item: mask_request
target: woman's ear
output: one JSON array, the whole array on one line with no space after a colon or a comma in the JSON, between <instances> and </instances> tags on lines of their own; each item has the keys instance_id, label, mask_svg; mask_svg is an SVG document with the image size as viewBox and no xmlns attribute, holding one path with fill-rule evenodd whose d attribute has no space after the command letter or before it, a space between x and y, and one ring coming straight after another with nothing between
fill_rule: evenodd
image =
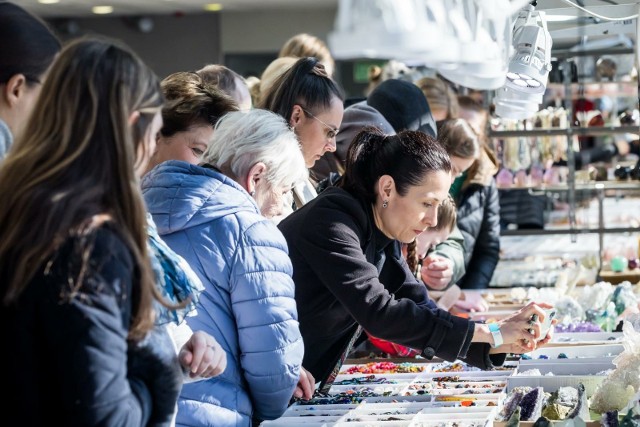
<instances>
[{"instance_id":1,"label":"woman's ear","mask_svg":"<svg viewBox=\"0 0 640 427\"><path fill-rule=\"evenodd\" d=\"M390 175L384 175L379 178L378 183L378 193L383 201L390 198L392 193L395 188L395 182Z\"/></svg>"},{"instance_id":2,"label":"woman's ear","mask_svg":"<svg viewBox=\"0 0 640 427\"><path fill-rule=\"evenodd\" d=\"M267 169L266 165L262 162L258 162L251 167L245 178L245 188L253 197L255 194L256 188L259 181L264 179Z\"/></svg>"},{"instance_id":3,"label":"woman's ear","mask_svg":"<svg viewBox=\"0 0 640 427\"><path fill-rule=\"evenodd\" d=\"M297 104L296 103L293 107L289 123L292 129L296 129L294 128L299 124L302 119L304 115L304 112L301 106Z\"/></svg>"},{"instance_id":4,"label":"woman's ear","mask_svg":"<svg viewBox=\"0 0 640 427\"><path fill-rule=\"evenodd\" d=\"M27 87L27 82L26 77L22 74L15 74L6 82L5 86L2 91L2 96L4 100L9 107L13 107L18 104L21 98L24 94Z\"/></svg>"}]
</instances>

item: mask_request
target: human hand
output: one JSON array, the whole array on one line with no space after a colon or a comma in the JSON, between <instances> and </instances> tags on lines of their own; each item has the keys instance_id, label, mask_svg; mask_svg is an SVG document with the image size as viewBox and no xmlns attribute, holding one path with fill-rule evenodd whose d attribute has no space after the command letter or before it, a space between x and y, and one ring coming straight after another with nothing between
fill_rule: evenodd
<instances>
[{"instance_id":1,"label":"human hand","mask_svg":"<svg viewBox=\"0 0 640 427\"><path fill-rule=\"evenodd\" d=\"M472 312L484 312L489 310L489 305L487 301L482 297L480 292L476 291L462 291L462 298L456 301L454 305L456 308Z\"/></svg>"},{"instance_id":2,"label":"human hand","mask_svg":"<svg viewBox=\"0 0 640 427\"><path fill-rule=\"evenodd\" d=\"M311 373L302 367L301 368L299 381L293 393L293 397L308 400L312 398L315 390L315 380Z\"/></svg>"},{"instance_id":3,"label":"human hand","mask_svg":"<svg viewBox=\"0 0 640 427\"><path fill-rule=\"evenodd\" d=\"M214 377L224 372L227 362L226 353L212 336L202 331L195 331L179 352L179 360L182 367L188 371L191 378L201 377L202 378L209 378Z\"/></svg>"},{"instance_id":4,"label":"human hand","mask_svg":"<svg viewBox=\"0 0 640 427\"><path fill-rule=\"evenodd\" d=\"M537 344L549 342L547 337L541 337L541 333L542 323L545 321L547 314L544 309L549 309L554 307L545 303L533 303L533 302L498 322L503 339L504 344L517 344L525 348L529 351L535 350Z\"/></svg>"},{"instance_id":5,"label":"human hand","mask_svg":"<svg viewBox=\"0 0 640 427\"><path fill-rule=\"evenodd\" d=\"M421 278L426 285L432 289L437 290L443 289L450 284L453 274L453 263L450 259L436 255L430 255L425 257L422 263L421 274Z\"/></svg>"}]
</instances>

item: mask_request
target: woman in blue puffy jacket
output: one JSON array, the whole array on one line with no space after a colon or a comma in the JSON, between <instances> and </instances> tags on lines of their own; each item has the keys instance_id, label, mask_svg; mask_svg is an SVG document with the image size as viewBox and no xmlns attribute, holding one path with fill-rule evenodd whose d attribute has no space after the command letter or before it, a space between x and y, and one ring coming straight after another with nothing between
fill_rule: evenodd
<instances>
[{"instance_id":1,"label":"woman in blue puffy jacket","mask_svg":"<svg viewBox=\"0 0 640 427\"><path fill-rule=\"evenodd\" d=\"M201 166L179 161L169 161L161 164L145 176L142 184L145 200L161 235L168 245L188 262L203 282L205 289L200 297L197 315L186 319L193 330L202 330L212 335L227 353L227 368L220 376L183 386L178 404L177 425L249 426L253 420L275 419L283 413L293 395L310 397L314 382L301 367L304 349L298 325L291 263L284 237L268 218L281 214L285 197L295 183L307 179L307 170L297 139L282 118L267 111L254 110L247 112L230 112L217 125Z\"/></svg>"}]
</instances>

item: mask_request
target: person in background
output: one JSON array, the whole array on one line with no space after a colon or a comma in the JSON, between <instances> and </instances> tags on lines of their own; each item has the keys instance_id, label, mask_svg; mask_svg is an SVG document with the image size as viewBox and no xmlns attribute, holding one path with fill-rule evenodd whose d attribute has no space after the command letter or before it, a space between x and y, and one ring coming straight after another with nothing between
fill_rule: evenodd
<instances>
[{"instance_id":1,"label":"person in background","mask_svg":"<svg viewBox=\"0 0 640 427\"><path fill-rule=\"evenodd\" d=\"M199 74L191 72L179 72L170 75L163 80L161 84L166 103L162 111L163 123L157 142L156 150L149 163L148 171L164 161L173 160L180 160L195 164L199 163L211 140L215 125L221 117L230 112L238 110L238 106L230 97L214 86L205 82Z\"/></svg>"},{"instance_id":2,"label":"person in background","mask_svg":"<svg viewBox=\"0 0 640 427\"><path fill-rule=\"evenodd\" d=\"M461 289L483 289L488 287L499 258L500 244L500 211L498 191L494 177L498 170L497 162L491 151L482 143L478 135L464 119L443 121L439 129L439 138L451 159L454 180L449 191L457 204L457 224L464 237L464 243L466 274L457 282Z\"/></svg>"},{"instance_id":3,"label":"person in background","mask_svg":"<svg viewBox=\"0 0 640 427\"><path fill-rule=\"evenodd\" d=\"M422 132L404 131L394 136L387 136L374 129L359 133L349 148L345 173L338 187L329 187L304 207L284 219L279 226L287 241L293 266L296 300L305 347L313 350L305 352L304 365L314 377L322 380L321 391L326 390L363 329L377 337L412 348L418 349L429 359L437 356L446 360L464 359L473 365L487 370L503 362L506 355L499 353L529 351L535 346L532 340L540 338L541 321L545 318L544 305L532 304L498 322L497 327L501 332L492 335L488 326L457 317L435 307L424 285L418 282L409 269L401 253L401 244L410 242L427 229L437 225L437 208L447 197L451 179L451 165L446 151L436 140Z\"/></svg>"},{"instance_id":4,"label":"person in background","mask_svg":"<svg viewBox=\"0 0 640 427\"><path fill-rule=\"evenodd\" d=\"M423 93L427 100L433 116L436 121L454 119L459 117L459 109L458 100L454 92L447 82L438 77L425 77L415 82Z\"/></svg>"},{"instance_id":5,"label":"person in background","mask_svg":"<svg viewBox=\"0 0 640 427\"><path fill-rule=\"evenodd\" d=\"M333 78L335 67L335 62L326 44L320 39L312 35L304 33L300 33L287 40L281 49L278 55L279 58L286 57L302 58L313 57L317 58L324 67L325 71L329 78Z\"/></svg>"},{"instance_id":6,"label":"person in background","mask_svg":"<svg viewBox=\"0 0 640 427\"><path fill-rule=\"evenodd\" d=\"M328 185L332 185L344 172L345 163L348 147L358 133L367 126L377 128L387 135L393 135L396 133L394 129L379 111L367 104L365 100L352 105L345 109L343 119L336 140L336 151L328 153L318 160L312 169L319 182L317 189L319 193Z\"/></svg>"},{"instance_id":7,"label":"person in background","mask_svg":"<svg viewBox=\"0 0 640 427\"><path fill-rule=\"evenodd\" d=\"M284 238L269 218L281 213L283 199L294 183L306 179L308 174L298 141L286 122L279 116L265 110L251 110L247 112L230 112L217 125L201 166L178 161L169 161L161 164L144 177L142 185L145 200L161 235L170 247L187 261L204 284L195 315L186 319L193 330L208 332L220 343L227 354L227 368L219 377L184 385L179 398L177 424L186 425L249 426L253 420L275 419L284 412L292 396L310 398L313 392L314 379L301 366L304 349L298 326L291 266Z\"/></svg>"},{"instance_id":8,"label":"person in background","mask_svg":"<svg viewBox=\"0 0 640 427\"><path fill-rule=\"evenodd\" d=\"M396 132L404 130L418 130L433 137L437 135L436 124L431 113L429 105L423 94L417 86L407 81L392 79L384 81L372 92L367 100L367 105L374 107L390 123ZM423 261L423 267L421 271L422 279L427 286L434 290L441 290L455 283L465 274L464 261L464 239L459 230L455 229L446 241L442 243L430 254Z\"/></svg>"},{"instance_id":9,"label":"person in background","mask_svg":"<svg viewBox=\"0 0 640 427\"><path fill-rule=\"evenodd\" d=\"M161 122L162 95L157 77L130 49L106 40L80 39L69 44L60 54L43 85L38 102L25 128L0 168L0 235L1 339L16 346L3 357L10 367L28 366L28 369L9 369L3 382L11 391L3 401L4 421L10 425L70 425L168 425L171 421L182 380L179 362L166 331L153 328L155 321L154 300L164 303L155 284L148 256L145 211L138 180L151 154Z\"/></svg>"},{"instance_id":10,"label":"person in background","mask_svg":"<svg viewBox=\"0 0 640 427\"><path fill-rule=\"evenodd\" d=\"M344 113L342 93L326 72L323 65L315 58L300 58L291 68L276 80L267 92L263 94L259 107L276 113L285 118L299 139L307 168L312 168L316 162L326 153L336 151L336 139ZM293 189L293 197L296 208L301 207L316 196L315 184L307 180Z\"/></svg>"},{"instance_id":11,"label":"person in background","mask_svg":"<svg viewBox=\"0 0 640 427\"><path fill-rule=\"evenodd\" d=\"M196 72L206 84L214 86L234 100L238 106L239 110L244 111L248 110L252 108L252 99L248 85L244 78L232 70L222 65L216 64L211 64L204 67Z\"/></svg>"},{"instance_id":12,"label":"person in background","mask_svg":"<svg viewBox=\"0 0 640 427\"><path fill-rule=\"evenodd\" d=\"M22 134L30 114L35 105L50 66L61 47L60 43L48 28L45 23L15 4L7 2L0 2L0 71L0 162L5 157L12 144L14 138L19 138Z\"/></svg>"}]
</instances>

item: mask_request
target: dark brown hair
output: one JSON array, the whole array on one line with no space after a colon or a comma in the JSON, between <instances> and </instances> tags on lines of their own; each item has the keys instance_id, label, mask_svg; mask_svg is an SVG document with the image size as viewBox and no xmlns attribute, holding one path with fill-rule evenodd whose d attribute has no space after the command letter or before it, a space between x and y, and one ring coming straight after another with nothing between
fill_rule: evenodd
<instances>
[{"instance_id":1,"label":"dark brown hair","mask_svg":"<svg viewBox=\"0 0 640 427\"><path fill-rule=\"evenodd\" d=\"M289 121L295 105L299 105L306 110L303 114L307 115L307 111L316 116L331 106L331 101L336 97L342 101L344 97L336 84L327 74L322 64L315 58L300 58L293 66L276 80L261 96L259 108L267 109L280 115Z\"/></svg>"},{"instance_id":2,"label":"dark brown hair","mask_svg":"<svg viewBox=\"0 0 640 427\"><path fill-rule=\"evenodd\" d=\"M162 81L161 86L166 99L166 103L162 111L163 125L160 132L163 137L169 137L178 132L188 131L192 126L199 124L207 124L214 127L222 116L229 112L238 110L238 106L234 100L215 86L206 82L198 73L190 72L179 72L170 75Z\"/></svg>"},{"instance_id":3,"label":"dark brown hair","mask_svg":"<svg viewBox=\"0 0 640 427\"><path fill-rule=\"evenodd\" d=\"M13 3L5 2L0 2L0 53L0 84L7 83L15 74L23 74L29 83L39 83L42 75L47 71L61 47L60 43L44 22Z\"/></svg>"},{"instance_id":4,"label":"dark brown hair","mask_svg":"<svg viewBox=\"0 0 640 427\"><path fill-rule=\"evenodd\" d=\"M403 131L395 135L386 135L376 128L368 127L359 133L350 145L346 160L346 170L340 185L356 197L369 203L374 203L376 199L375 184L382 175L388 175L393 178L397 191L400 196L406 195L410 187L422 183L426 174L432 172L440 171L451 172L451 166L450 159L443 147L434 138L420 131Z\"/></svg>"}]
</instances>

